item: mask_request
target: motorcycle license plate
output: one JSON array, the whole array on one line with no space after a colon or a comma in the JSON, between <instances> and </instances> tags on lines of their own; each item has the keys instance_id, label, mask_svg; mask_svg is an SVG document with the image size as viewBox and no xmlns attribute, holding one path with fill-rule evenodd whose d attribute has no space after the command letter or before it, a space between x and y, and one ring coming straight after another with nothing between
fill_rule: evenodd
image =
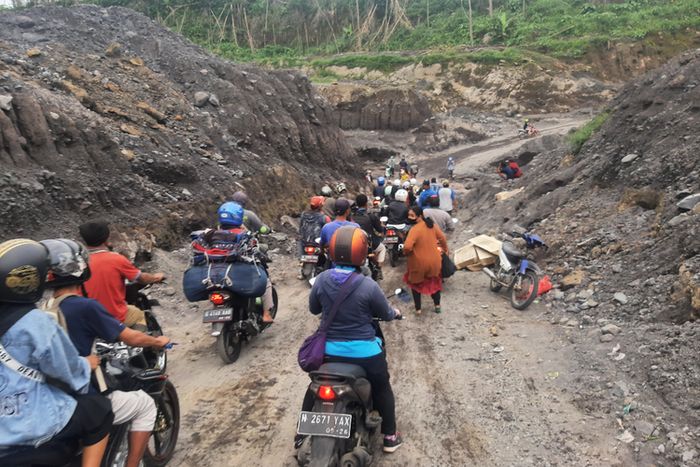
<instances>
[{"instance_id":1,"label":"motorcycle license plate","mask_svg":"<svg viewBox=\"0 0 700 467\"><path fill-rule=\"evenodd\" d=\"M323 436L338 438L349 438L351 433L352 419L352 414L343 414L308 412L302 411L299 418L297 433L302 435Z\"/></svg>"},{"instance_id":2,"label":"motorcycle license plate","mask_svg":"<svg viewBox=\"0 0 700 467\"><path fill-rule=\"evenodd\" d=\"M212 310L208 310L204 312L203 321L205 323L217 322L232 321L232 316L233 308L217 308Z\"/></svg>"},{"instance_id":3,"label":"motorcycle license plate","mask_svg":"<svg viewBox=\"0 0 700 467\"><path fill-rule=\"evenodd\" d=\"M312 255L304 255L302 256L301 257L301 262L307 263L311 263L316 264L318 261L318 256Z\"/></svg>"},{"instance_id":4,"label":"motorcycle license plate","mask_svg":"<svg viewBox=\"0 0 700 467\"><path fill-rule=\"evenodd\" d=\"M395 244L399 243L399 241L398 237L387 237L384 239L384 243L389 244Z\"/></svg>"}]
</instances>

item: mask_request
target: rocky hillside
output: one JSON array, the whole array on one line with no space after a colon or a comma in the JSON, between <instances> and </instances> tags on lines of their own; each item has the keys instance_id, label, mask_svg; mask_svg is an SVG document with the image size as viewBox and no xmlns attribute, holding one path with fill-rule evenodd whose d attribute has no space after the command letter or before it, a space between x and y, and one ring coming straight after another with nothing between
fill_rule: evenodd
<instances>
[{"instance_id":1,"label":"rocky hillside","mask_svg":"<svg viewBox=\"0 0 700 467\"><path fill-rule=\"evenodd\" d=\"M545 298L551 307L551 321L570 328L573 341L598 342L607 353L614 344L621 345L612 353L618 377L627 381L628 386L617 392L602 381L582 381L582 387L599 396L582 399L582 406L610 404L611 412L617 413L632 400L641 407L631 419L652 422L661 441L669 439L665 456L670 465L677 465L694 441L682 429L686 423L697 426L700 420L700 367L697 357L700 347L700 221L700 136L697 131L700 108L700 50L684 54L657 70L627 85L610 105L608 122L574 155L565 147L547 151L535 144L512 155L523 163L525 176L510 186L497 181L495 175L476 174L467 201L475 230L493 233L509 232L516 224L539 233L552 245L542 262L558 287ZM523 187L523 191L507 201L495 202L494 193ZM645 405L655 401L668 409L665 417L654 418L654 410ZM638 442L644 440L642 434L633 433Z\"/></svg>"},{"instance_id":2,"label":"rocky hillside","mask_svg":"<svg viewBox=\"0 0 700 467\"><path fill-rule=\"evenodd\" d=\"M309 191L340 174L354 175L354 156L334 122L325 99L317 96L305 76L291 71L268 71L223 61L130 9L84 6L75 8L41 8L0 14L0 163L4 171L0 179L0 238L23 234L75 234L75 224L86 217L105 216L124 226L150 226L164 247L180 235L180 231L199 224L214 211L216 203L240 188L248 190L262 216L274 223L279 215L298 209Z\"/></svg>"}]
</instances>

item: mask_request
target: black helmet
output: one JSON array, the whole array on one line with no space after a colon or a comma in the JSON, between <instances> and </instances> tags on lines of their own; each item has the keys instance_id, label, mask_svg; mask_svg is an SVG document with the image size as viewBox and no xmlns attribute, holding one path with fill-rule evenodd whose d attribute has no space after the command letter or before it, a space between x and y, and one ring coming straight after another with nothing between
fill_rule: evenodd
<instances>
[{"instance_id":1,"label":"black helmet","mask_svg":"<svg viewBox=\"0 0 700 467\"><path fill-rule=\"evenodd\" d=\"M81 284L89 279L91 274L88 264L88 252L82 245L74 241L67 239L49 239L41 242L47 249L49 253L49 270L47 282L47 287L56 288Z\"/></svg>"},{"instance_id":2,"label":"black helmet","mask_svg":"<svg viewBox=\"0 0 700 467\"><path fill-rule=\"evenodd\" d=\"M11 303L35 303L42 297L48 269L48 254L46 248L38 242L27 239L13 239L0 244L0 302Z\"/></svg>"}]
</instances>

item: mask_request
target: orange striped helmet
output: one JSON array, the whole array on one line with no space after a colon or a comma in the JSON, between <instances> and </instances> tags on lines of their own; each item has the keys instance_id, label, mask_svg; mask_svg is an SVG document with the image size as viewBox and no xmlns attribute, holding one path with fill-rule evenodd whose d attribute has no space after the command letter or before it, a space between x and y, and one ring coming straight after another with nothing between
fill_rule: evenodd
<instances>
[{"instance_id":1,"label":"orange striped helmet","mask_svg":"<svg viewBox=\"0 0 700 467\"><path fill-rule=\"evenodd\" d=\"M368 254L368 242L367 235L362 229L348 225L339 228L333 235L330 241L329 248L330 257L333 263L340 265L354 266L359 267L364 263Z\"/></svg>"}]
</instances>

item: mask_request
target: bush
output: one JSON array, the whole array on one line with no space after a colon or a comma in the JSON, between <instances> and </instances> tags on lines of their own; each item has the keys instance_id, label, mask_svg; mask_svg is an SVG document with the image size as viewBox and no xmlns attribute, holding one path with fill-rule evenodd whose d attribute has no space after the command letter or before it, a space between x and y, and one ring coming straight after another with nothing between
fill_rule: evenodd
<instances>
[{"instance_id":1,"label":"bush","mask_svg":"<svg viewBox=\"0 0 700 467\"><path fill-rule=\"evenodd\" d=\"M583 146L590 138L593 134L599 130L602 126L610 117L610 111L606 111L600 114L570 135L568 139L571 149L574 154L578 154Z\"/></svg>"}]
</instances>

